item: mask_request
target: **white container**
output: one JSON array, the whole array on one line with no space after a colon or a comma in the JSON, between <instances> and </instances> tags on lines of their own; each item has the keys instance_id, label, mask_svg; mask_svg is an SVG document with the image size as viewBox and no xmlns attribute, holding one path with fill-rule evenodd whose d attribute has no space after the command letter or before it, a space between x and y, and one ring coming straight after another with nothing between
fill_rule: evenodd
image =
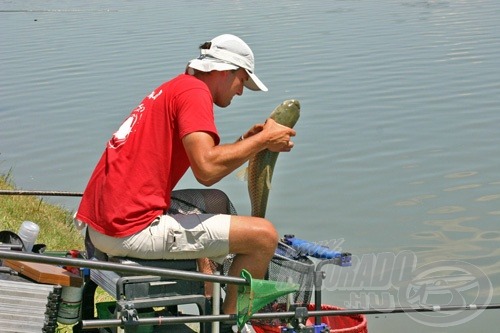
<instances>
[{"instance_id":1,"label":"white container","mask_svg":"<svg viewBox=\"0 0 500 333\"><path fill-rule=\"evenodd\" d=\"M24 221L21 226L18 232L19 237L22 239L25 249L27 252L31 252L34 244L39 233L39 226L35 223L31 221Z\"/></svg>"}]
</instances>

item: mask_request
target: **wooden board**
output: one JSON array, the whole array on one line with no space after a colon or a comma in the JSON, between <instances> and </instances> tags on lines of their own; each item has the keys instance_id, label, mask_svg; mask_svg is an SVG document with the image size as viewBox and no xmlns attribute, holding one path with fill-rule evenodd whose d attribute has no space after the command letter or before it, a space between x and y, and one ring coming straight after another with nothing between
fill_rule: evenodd
<instances>
[{"instance_id":1,"label":"wooden board","mask_svg":"<svg viewBox=\"0 0 500 333\"><path fill-rule=\"evenodd\" d=\"M12 268L20 274L25 276L37 282L41 283L65 286L80 287L83 283L83 279L78 275L72 273L64 269L64 268L48 264L20 261L5 259L3 261L3 265Z\"/></svg>"}]
</instances>

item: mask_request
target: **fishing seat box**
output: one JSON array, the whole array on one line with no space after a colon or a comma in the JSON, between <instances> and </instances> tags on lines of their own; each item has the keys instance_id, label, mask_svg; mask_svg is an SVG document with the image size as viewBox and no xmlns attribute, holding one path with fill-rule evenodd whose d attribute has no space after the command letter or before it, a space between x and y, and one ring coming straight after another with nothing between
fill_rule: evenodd
<instances>
[{"instance_id":1,"label":"fishing seat box","mask_svg":"<svg viewBox=\"0 0 500 333\"><path fill-rule=\"evenodd\" d=\"M93 317L94 305L93 299L96 286L100 287L117 300L117 307L116 312L120 311L122 305L127 304L138 310L143 309L165 307L165 311L169 314L177 315L178 305L192 304L197 306L200 315L205 315L211 313L209 300L204 296L204 282L148 275L137 275L104 270L92 269L90 273L90 288L94 288L94 292L85 292L82 307L82 319L88 319ZM120 257L108 257L97 250L94 256L96 259L128 265L140 265L140 266L197 272L197 265L196 260L149 260ZM165 325L160 327L171 332L179 331L170 325ZM205 333L209 329L208 325L201 325L200 331Z\"/></svg>"}]
</instances>

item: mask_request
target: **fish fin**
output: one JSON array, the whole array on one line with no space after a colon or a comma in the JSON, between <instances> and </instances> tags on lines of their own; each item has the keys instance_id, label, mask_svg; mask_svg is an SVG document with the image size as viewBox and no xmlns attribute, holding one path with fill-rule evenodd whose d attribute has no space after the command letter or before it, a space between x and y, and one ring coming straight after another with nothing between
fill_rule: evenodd
<instances>
[{"instance_id":1,"label":"fish fin","mask_svg":"<svg viewBox=\"0 0 500 333\"><path fill-rule=\"evenodd\" d=\"M248 167L243 167L245 168L242 168L236 172L236 178L240 180L241 181L248 181Z\"/></svg>"},{"instance_id":2,"label":"fish fin","mask_svg":"<svg viewBox=\"0 0 500 333\"><path fill-rule=\"evenodd\" d=\"M268 164L266 167L266 185L269 191L272 188L271 183L272 173L271 168Z\"/></svg>"}]
</instances>

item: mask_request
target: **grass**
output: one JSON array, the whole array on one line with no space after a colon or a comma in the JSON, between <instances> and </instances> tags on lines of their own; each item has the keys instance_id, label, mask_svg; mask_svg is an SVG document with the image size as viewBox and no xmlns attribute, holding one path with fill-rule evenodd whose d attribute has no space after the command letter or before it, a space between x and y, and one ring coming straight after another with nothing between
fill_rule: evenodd
<instances>
[{"instance_id":1,"label":"grass","mask_svg":"<svg viewBox=\"0 0 500 333\"><path fill-rule=\"evenodd\" d=\"M73 213L59 206L45 202L42 198L34 196L18 195L0 195L0 230L10 230L17 233L21 225L24 220L29 220L38 224L40 228L39 236L37 238L36 243L42 243L47 246L46 251L67 251L73 249L84 250L84 241L82 236L78 230L74 227L72 219ZM11 172L4 174L0 174L0 190L15 190L16 188L11 177ZM112 300L111 296L101 289L97 289L95 303ZM59 325L57 332L62 333L68 333L72 332L72 325Z\"/></svg>"},{"instance_id":2,"label":"grass","mask_svg":"<svg viewBox=\"0 0 500 333\"><path fill-rule=\"evenodd\" d=\"M2 195L0 198L0 230L10 230L17 233L21 225L24 220L29 220L38 224L40 228L40 232L36 242L46 244L48 251L64 251L74 249L82 250L84 246L83 238L79 232L74 228L72 220L72 212L68 211L61 207L47 203L41 198L33 196L17 195ZM0 175L0 189L7 190L14 190L15 188L9 173L4 175Z\"/></svg>"}]
</instances>

